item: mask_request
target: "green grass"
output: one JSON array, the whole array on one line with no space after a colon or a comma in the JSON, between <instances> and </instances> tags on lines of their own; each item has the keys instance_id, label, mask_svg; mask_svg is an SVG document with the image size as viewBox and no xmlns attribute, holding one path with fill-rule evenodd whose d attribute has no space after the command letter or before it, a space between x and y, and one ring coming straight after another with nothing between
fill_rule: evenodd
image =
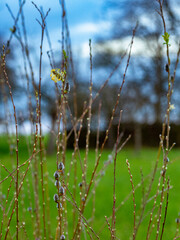
<instances>
[{"instance_id":1,"label":"green grass","mask_svg":"<svg viewBox=\"0 0 180 240\"><path fill-rule=\"evenodd\" d=\"M130 177L127 170L126 159L128 159L131 165L131 170L133 177L133 182L135 186L141 182L140 168L142 170L144 177L151 173L152 173L157 154L157 149L151 149L145 148L137 155L135 154L133 149L126 149L120 152L117 159L116 190L116 207L124 200L131 190ZM96 233L99 233L100 239L110 239L109 231L105 222L105 216L109 217L112 213L113 193L113 164L110 164L101 180L97 186L96 191L96 209L94 221L90 223ZM177 218L180 211L180 187L179 183L180 169L180 149L173 149L169 156L170 160L167 172L167 175L170 179L170 185L174 187L170 191L167 219L165 228L164 239L173 239L176 229L175 219ZM124 204L117 213L116 218L117 237L121 239L129 239L133 231L133 209L132 194L129 199ZM20 222L26 222L26 229L29 239L33 239L32 234L33 230L32 229L31 214L35 217L35 212L30 213L26 210L30 205L29 201L32 199L33 210L35 208L32 181L33 174L30 169L27 176L29 180L30 189L31 196L29 196L27 182L24 181L22 192L20 196L20 204L23 204L20 208ZM50 200L50 210L51 228L52 236L55 237L57 209L52 197L56 192L53 175L56 169L56 155L53 156L47 158L47 169L49 174L48 179L48 184ZM145 239L149 220L149 216L143 220L136 239ZM88 162L88 170L87 177L89 180L94 166L95 152L92 149L89 153ZM142 199L142 185L135 191L136 209L136 214L139 215L139 211ZM72 235L73 224L72 219L72 206L67 201L68 219L68 228L71 237ZM5 150L1 157L1 162L4 163L8 170L12 171L12 161ZM92 197L88 202L88 204L84 215L87 219L91 216L92 208ZM98 171L102 168L104 163L108 158L110 151L105 150L102 156ZM66 157L66 169L65 173L67 173L70 165L72 152L68 149ZM2 193L6 195L10 181L10 177L7 181L0 185ZM157 183L160 171L158 169L150 198L154 195L157 187ZM70 180L69 189L73 192L73 172L70 172ZM15 232L15 217L14 215L12 224L10 228L12 237ZM26 150L24 153L20 155L20 162L22 163L27 159L26 154ZM78 178L77 183L81 182L81 168L78 162ZM1 168L1 179L7 176L7 172ZM14 191L14 187L13 185L10 192L9 201L12 199ZM153 201L150 201L146 209L146 214L153 204ZM148 186L149 178L145 180L145 188ZM152 234L151 239L155 239L155 230ZM80 152L83 160L84 149ZM25 171L26 167L22 167L20 171ZM39 182L39 191L41 194L41 185ZM0 210L0 220L2 217L2 210ZM66 198L71 199L70 195L68 193ZM159 165L160 167L162 163L162 156ZM79 191L79 187L77 185L77 194ZM81 197L78 197L78 203ZM163 215L164 213L164 205L163 207ZM6 220L4 222L6 225Z\"/></svg>"}]
</instances>

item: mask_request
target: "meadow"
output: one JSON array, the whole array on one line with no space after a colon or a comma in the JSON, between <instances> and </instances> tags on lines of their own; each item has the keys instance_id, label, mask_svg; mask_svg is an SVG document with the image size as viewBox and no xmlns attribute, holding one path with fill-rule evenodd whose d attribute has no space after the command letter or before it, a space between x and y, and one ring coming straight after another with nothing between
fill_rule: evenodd
<instances>
[{"instance_id":1,"label":"meadow","mask_svg":"<svg viewBox=\"0 0 180 240\"><path fill-rule=\"evenodd\" d=\"M128 239L132 236L133 230L133 206L132 189L126 161L128 158L131 168L131 172L133 176L133 181L135 188L136 216L137 222L140 217L144 197L145 199L145 192L150 181L157 157L157 148L143 148L137 155L133 148L125 147L118 155L117 159L116 202L116 206L118 209L116 213L116 233L117 239ZM109 222L111 222L112 211L113 207L113 161L107 162L112 153L110 150L104 150L97 173L95 193L90 195L84 215L91 226L101 239L110 239L111 235L106 222L105 216L109 217ZM169 155L170 160L167 171L167 176L170 180L170 189L168 193L169 199L167 217L165 225L164 235L163 239L174 239L178 226L176 222L179 216L180 206L180 190L179 179L180 171L179 167L180 155L180 149L174 149ZM33 172L29 171L23 186L21 194L19 211L20 219L20 223L25 222L26 233L21 229L19 234L20 240L26 235L26 239L33 239L34 224L35 216L35 205L33 179ZM45 196L50 198L50 207L49 212L51 221L50 224L52 239L54 239L57 226L57 208L53 198L56 188L54 185L54 176L56 161L56 155L46 156L45 165L48 173L47 180L47 185L50 192ZM157 189L158 179L160 175L161 168L158 168L151 193L148 200L143 219L137 234L137 239L146 239L147 229L149 218L149 212L151 211ZM8 154L8 146L6 137L1 137L1 164L4 164L9 171L12 171L12 155ZM73 172L69 171L73 150L67 150L66 155L65 179L68 173L71 175L69 183L69 190L73 193ZM85 150L81 149L77 167L77 183L76 187L77 195L77 203L80 203L80 189L79 184L82 179L82 174L79 160L85 156ZM20 149L19 164L23 164L28 155L25 136L20 139ZM68 218L68 229L69 239L71 239L73 232L73 210L72 205L69 201L67 204ZM90 177L94 167L96 155L96 153L92 148L89 153L88 162L87 181L90 181ZM6 198L11 178L9 178L1 186L2 197L1 202L3 204ZM1 180L7 176L7 172L1 168ZM13 186L9 193L9 199L13 198L14 190ZM14 217L12 220L11 229L15 229L16 222ZM151 239L155 239L156 232L154 228L151 234ZM67 199L72 202L71 195L67 194ZM84 235L83 239L91 239L86 235L83 230ZM4 226L6 226L8 218L4 218ZM21 169L23 175L26 165ZM162 214L164 216L165 206L164 204ZM160 158L160 166L162 163L162 155ZM0 217L2 219L2 210L1 208ZM160 196L158 196L157 201L160 202ZM13 239L13 230L10 235ZM39 189L42 187L39 181ZM42 197L39 193L40 202ZM40 216L42 213L42 209L40 209ZM164 195L167 196L167 190ZM108 167L104 166L108 163ZM94 210L93 217L91 215ZM40 172L40 166L38 171Z\"/></svg>"}]
</instances>

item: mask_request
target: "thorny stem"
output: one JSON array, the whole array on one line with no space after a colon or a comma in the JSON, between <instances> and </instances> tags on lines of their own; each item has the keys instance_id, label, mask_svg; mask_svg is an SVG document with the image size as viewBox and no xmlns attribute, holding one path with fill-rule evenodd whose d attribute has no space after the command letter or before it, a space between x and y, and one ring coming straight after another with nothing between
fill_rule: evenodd
<instances>
[{"instance_id":1,"label":"thorny stem","mask_svg":"<svg viewBox=\"0 0 180 240\"><path fill-rule=\"evenodd\" d=\"M42 134L41 117L41 84L42 76L41 78L42 64L42 47L44 35L44 27L42 29L41 43L40 48L40 56L39 73L39 127L40 133L39 138L40 150L40 154L41 164L40 162L41 168L41 178L42 190L43 206L43 217L44 233L44 239L46 239L46 229L45 212L45 201L44 190L43 169L43 165L42 148Z\"/></svg>"},{"instance_id":2,"label":"thorny stem","mask_svg":"<svg viewBox=\"0 0 180 240\"><path fill-rule=\"evenodd\" d=\"M151 232L150 231L151 224L153 220L152 215L153 217L153 213L156 207L156 204L157 198L159 194L160 183L162 178L162 175L160 175L158 182L156 194L154 198L154 201L152 209L150 214L150 218L148 226L146 240L148 240L150 237ZM146 203L147 205L147 200Z\"/></svg>"},{"instance_id":3,"label":"thorny stem","mask_svg":"<svg viewBox=\"0 0 180 240\"><path fill-rule=\"evenodd\" d=\"M169 151L169 143L170 125L170 112L171 98L171 94L173 85L171 85L170 76L170 63L169 48L169 44L166 44L166 50L167 60L168 70L167 68L168 76L168 84L167 103L167 109L165 121L164 123L166 123L166 127L167 131L165 141L166 139L166 148L165 155L163 160L164 162L162 170L164 171L163 178L162 191L161 195L161 199L159 211L159 217L157 223L157 227L156 240L158 239L160 226L161 215L162 207L162 203L164 199L164 188L166 171L167 159ZM160 11L159 13L161 17L163 23L164 31L164 35L167 31L166 30L166 24L163 12L163 1L159 0L158 0ZM173 80L174 82L174 79ZM163 142L163 139L162 140Z\"/></svg>"},{"instance_id":4,"label":"thorny stem","mask_svg":"<svg viewBox=\"0 0 180 240\"><path fill-rule=\"evenodd\" d=\"M148 190L145 196L144 201L143 207L141 213L140 218L136 227L135 236L136 236L138 230L144 214L145 208L146 207L149 195L151 193L152 185L154 181L157 170L160 157L161 149L161 145L160 143L159 147L156 161L155 166L153 170L152 177L149 185ZM164 137L164 133L165 129L163 126L163 130L162 134ZM148 227L147 236L148 236L149 229L149 225Z\"/></svg>"},{"instance_id":5,"label":"thorny stem","mask_svg":"<svg viewBox=\"0 0 180 240\"><path fill-rule=\"evenodd\" d=\"M43 14L39 8L38 8L36 4L32 2L35 7L39 12L41 17L41 23L37 20L41 27L42 32L41 33L40 53L39 70L39 88L38 92L39 100L39 107L38 111L39 121L39 139L40 155L40 159L41 177L42 194L43 208L43 219L44 239L46 239L46 226L45 209L45 195L44 182L43 165L42 147L42 133L41 116L41 90L42 72L42 56L43 52L42 51L44 36L45 24L45 20L50 10L50 8L47 12L45 16L43 16Z\"/></svg>"},{"instance_id":6,"label":"thorny stem","mask_svg":"<svg viewBox=\"0 0 180 240\"><path fill-rule=\"evenodd\" d=\"M133 240L135 240L135 236L136 226L136 210L135 195L135 190L132 178L131 170L130 169L130 165L128 160L127 158L126 163L128 167L128 171L130 176L130 180L132 188L133 202L134 211L133 209L134 222L133 227L134 225L133 232Z\"/></svg>"},{"instance_id":7,"label":"thorny stem","mask_svg":"<svg viewBox=\"0 0 180 240\"><path fill-rule=\"evenodd\" d=\"M9 195L13 180L13 178L12 178L8 188L7 190L7 194L6 198L5 205L3 208L3 215L1 223L0 239L1 240L2 238L2 233L4 221L6 214L5 210L6 212L6 208L8 201Z\"/></svg>"},{"instance_id":8,"label":"thorny stem","mask_svg":"<svg viewBox=\"0 0 180 240\"><path fill-rule=\"evenodd\" d=\"M56 144L57 146L57 162L56 160L57 165L57 169L58 171L58 166L60 151L60 147L62 147L62 161L65 166L65 161L66 143L67 139L66 134L66 100L64 92L66 76L65 75L65 79L63 79L62 84L62 94L60 94L60 104L58 102L56 103L57 107L57 111L58 119L57 124L58 122L58 132ZM62 18L61 16L62 24L61 39L62 45L61 50L62 48L61 67L63 71L65 69L67 73L67 60L65 55L64 57L64 36L65 16L66 12L65 14L64 0L59 0L62 10ZM65 219L62 219L62 210L59 206L58 211L58 222L56 230L56 234L55 239L58 239L58 235L60 234L60 237L63 231L63 220L65 223ZM58 186L58 195L60 199L60 203L62 206L66 208L66 206L64 206L64 196L62 197L60 197L59 188ZM62 137L61 137L60 127L61 119L63 122L63 130ZM58 88L56 83L56 94L58 97ZM64 177L62 180L62 185L64 185Z\"/></svg>"},{"instance_id":9,"label":"thorny stem","mask_svg":"<svg viewBox=\"0 0 180 240\"><path fill-rule=\"evenodd\" d=\"M168 82L167 105L167 110L165 119L163 124L161 138L162 143L160 142L157 159L154 169L153 175L149 187L148 191L145 197L145 203L144 203L140 218L140 219L136 228L136 234L138 229L138 228L142 219L145 208L147 201L149 195L151 191L152 184L154 181L155 175L156 173L159 160L162 147L163 147L163 141L165 137L166 143L166 153L164 157L164 159L167 159L168 154L171 148L169 150L169 143L170 123L170 113L171 95L172 97L174 83L176 72L177 67L179 60L180 50L180 46L177 54L177 58L174 71L174 76L172 77L170 82L170 65L169 48L169 44L166 44L166 50L168 66ZM159 15L161 16L164 28L164 33L166 33L166 25L163 13L163 0L161 3L161 0L157 0L159 4L160 7L160 11L158 11ZM159 234L160 221L158 219L157 232L157 238ZM164 173L163 179L164 184L165 182L165 174ZM165 127L167 129L166 138L165 135ZM159 213L161 216L161 209ZM165 171L166 173L166 166L163 167L165 167ZM148 234L149 230L147 233L147 238L148 236ZM162 190L162 194L163 196L163 192Z\"/></svg>"},{"instance_id":10,"label":"thorny stem","mask_svg":"<svg viewBox=\"0 0 180 240\"><path fill-rule=\"evenodd\" d=\"M115 150L114 165L114 175L113 192L113 205L112 220L112 224L111 228L112 234L111 238L112 240L116 238L116 232L115 234L116 226L116 217L115 213L116 203L116 164L118 151L118 147L120 135L120 124L122 115L122 111L120 111L119 121L117 129L117 137Z\"/></svg>"},{"instance_id":11,"label":"thorny stem","mask_svg":"<svg viewBox=\"0 0 180 240\"><path fill-rule=\"evenodd\" d=\"M125 197L123 201L122 200L120 204L118 207L117 206L115 211L117 211L115 212L119 211L119 210L127 201L132 195L132 189L131 192ZM139 188L141 187L141 182L139 182L135 187L134 189L135 191ZM154 196L147 200L147 204L148 203L157 197L155 196L157 195ZM151 173L149 174L145 177L144 178L145 181L147 179L153 174ZM103 232L102 231L106 224L103 224L103 225L99 231L99 232ZM112 217L111 215L109 218L108 216L108 222ZM160 191L158 195L162 194L161 193ZM142 221L144 219L141 219L141 223ZM168 189L165 189L166 192ZM171 186L170 189L172 188Z\"/></svg>"},{"instance_id":12,"label":"thorny stem","mask_svg":"<svg viewBox=\"0 0 180 240\"><path fill-rule=\"evenodd\" d=\"M92 232L96 237L98 239L100 239L98 235L97 235L89 224L85 217L83 215L78 207L74 198L72 194L68 188L66 185L66 188L68 191L73 201L73 203L71 201L72 206L73 204L77 210L81 216L82 218L85 222L84 224L87 229L87 225L89 227ZM71 200L66 199L69 201Z\"/></svg>"},{"instance_id":13,"label":"thorny stem","mask_svg":"<svg viewBox=\"0 0 180 240\"><path fill-rule=\"evenodd\" d=\"M74 176L73 193L73 198L76 199L76 195L77 189L76 190L77 182L77 156L79 153L79 149L78 144L81 132L83 125L83 119L81 119L81 120L78 132L76 132L76 128L74 127L74 133L75 137L74 150L72 154L71 165L70 163L69 173L67 175L67 179L66 183L68 187L69 185L69 178L71 169L74 163ZM75 221L76 217L75 212L75 208L73 204L73 229L75 226ZM73 117L69 105L68 107L71 118L72 126L74 126L74 124ZM81 159L80 157L80 162L82 171L83 173L83 168L82 166Z\"/></svg>"},{"instance_id":14,"label":"thorny stem","mask_svg":"<svg viewBox=\"0 0 180 240\"><path fill-rule=\"evenodd\" d=\"M19 163L18 146L19 141L18 136L18 126L17 119L16 110L15 106L11 89L11 86L9 82L8 76L6 70L6 61L5 46L3 46L3 51L2 62L2 66L1 64L2 69L6 82L7 85L9 89L9 92L11 100L13 106L14 114L15 125L16 133L16 167L17 171L16 178L16 194L15 198L16 212L16 239L18 240L19 224L19 208L18 199L19 193L18 189L19 179Z\"/></svg>"},{"instance_id":15,"label":"thorny stem","mask_svg":"<svg viewBox=\"0 0 180 240\"><path fill-rule=\"evenodd\" d=\"M176 219L177 226L176 227L176 232L174 237L173 240L179 239L180 238L180 234L178 237L179 229L180 222L179 219L180 218Z\"/></svg>"},{"instance_id":16,"label":"thorny stem","mask_svg":"<svg viewBox=\"0 0 180 240\"><path fill-rule=\"evenodd\" d=\"M19 19L19 17L21 13L23 7L26 1L27 0L24 0L21 4L19 8L19 10L17 16L14 20L14 27L16 27L16 25ZM11 40L13 36L13 32L12 31L8 41L7 42L7 48L9 48ZM6 6L9 10L9 6L7 5Z\"/></svg>"},{"instance_id":17,"label":"thorny stem","mask_svg":"<svg viewBox=\"0 0 180 240\"><path fill-rule=\"evenodd\" d=\"M66 108L67 102L66 97L64 91L65 87L66 75L62 85L61 105L62 111L62 116L63 126L61 143L62 149L62 161L65 166L66 164L66 148L67 140L66 135L67 137L67 133L66 129L67 129ZM60 227L60 236L64 231L64 227L67 222L65 221L65 217L62 218L62 209L60 209L60 217L59 221ZM62 69L64 68L66 71L67 73L67 59L63 59L66 57L63 55L62 64ZM66 206L65 199L65 194L64 194L61 199L63 201L60 203L64 204L64 208L67 212ZM62 185L64 186L64 182L65 180L63 175L62 181ZM60 129L59 130L60 132Z\"/></svg>"},{"instance_id":18,"label":"thorny stem","mask_svg":"<svg viewBox=\"0 0 180 240\"><path fill-rule=\"evenodd\" d=\"M62 104L58 105L60 106L57 105L57 109L58 119L57 124L58 122L58 131L56 143L57 149L57 157L56 161L57 169L58 170L59 155L60 153L60 134L61 136L60 129L60 125L62 117ZM59 207L58 209L58 223L56 231L56 235L55 239L57 239L58 235L58 230L60 229L61 232L61 211ZM58 191L58 196L59 194L59 187L57 187ZM57 95L58 97L58 92Z\"/></svg>"},{"instance_id":19,"label":"thorny stem","mask_svg":"<svg viewBox=\"0 0 180 240\"><path fill-rule=\"evenodd\" d=\"M121 65L122 61L126 55L126 51L121 57L120 61L118 63L114 68L108 77L105 81L103 85L101 86L99 90L96 94L92 100L92 104L94 103L99 96L103 89L105 88L109 81L112 77L119 67ZM79 119L77 119L74 126L76 127L77 125L85 115L88 111L88 105L83 112ZM73 127L67 136L67 140L69 138L73 131Z\"/></svg>"},{"instance_id":20,"label":"thorny stem","mask_svg":"<svg viewBox=\"0 0 180 240\"><path fill-rule=\"evenodd\" d=\"M92 53L91 40L89 40L90 57L90 78L89 95L89 102L88 111L87 126L86 143L86 148L84 160L84 168L82 176L84 189L86 192L86 178L87 164L87 160L89 148L89 144L90 130L91 117L92 101L92 85L93 87L92 78Z\"/></svg>"},{"instance_id":21,"label":"thorny stem","mask_svg":"<svg viewBox=\"0 0 180 240\"><path fill-rule=\"evenodd\" d=\"M161 240L162 240L163 235L164 231L165 224L167 215L168 204L169 198L169 188L170 190L169 177L168 180L167 185L168 187L167 192L167 196L165 210L164 219L163 223L162 228L160 239Z\"/></svg>"},{"instance_id":22,"label":"thorny stem","mask_svg":"<svg viewBox=\"0 0 180 240\"><path fill-rule=\"evenodd\" d=\"M95 151L96 155L95 160L95 164L96 164L98 157L99 144L99 140L100 124L100 116L102 104L100 100L99 104L98 115L98 119L97 132L96 143L96 147ZM95 195L96 191L95 193L96 187L96 180L95 182L93 192L93 206L91 219L92 223L94 218L95 212L95 203L96 193Z\"/></svg>"},{"instance_id":23,"label":"thorny stem","mask_svg":"<svg viewBox=\"0 0 180 240\"><path fill-rule=\"evenodd\" d=\"M64 68L64 58L63 54L64 48L64 32L65 18L65 14L66 14L65 10L65 6L63 5L65 5L65 1L63 0L59 0L59 2L62 8L62 18L61 16L62 22L62 29L61 34L62 48L62 64Z\"/></svg>"},{"instance_id":24,"label":"thorny stem","mask_svg":"<svg viewBox=\"0 0 180 240\"><path fill-rule=\"evenodd\" d=\"M70 61L72 72L73 88L73 101L74 111L75 121L77 118L77 92L76 88L77 88L76 84L75 73L74 66L73 57L71 43L71 39L68 25L68 21L66 11L64 6L65 18L65 25L67 37L68 46L67 46L69 49ZM65 6L65 1L64 4Z\"/></svg>"},{"instance_id":25,"label":"thorny stem","mask_svg":"<svg viewBox=\"0 0 180 240\"><path fill-rule=\"evenodd\" d=\"M36 102L37 108L36 113L37 111L36 126L36 134L38 131L38 124L37 126L38 120L38 110L39 106L37 93L36 86L34 80L34 75L31 61L29 55L29 50L27 39L25 24L23 12L23 10L22 8L20 13L21 15L22 22L22 26L24 37L24 39L25 43L23 43L20 30L16 22L16 25L17 31L19 35L20 36L17 36L15 35L18 40L20 43L22 49L24 64L25 73L27 81L27 92L29 100L28 104L29 106L29 119L31 123L31 134L32 138L31 139L31 143L33 143L33 125L32 127L33 121L33 110L32 106L30 90L29 85L29 78L27 70L26 62L26 58L24 57L27 57L28 64L30 68L31 72L31 76L32 82L34 89ZM34 183L35 193L36 215L36 229L37 237L41 236L40 235L40 226L39 207L38 188L38 174L37 176L38 171L37 160L35 155L34 164L34 169L35 167L34 176L35 185ZM7 6L7 7L11 15L15 22L17 21L16 20L8 5ZM21 7L21 0L19 0L19 1L20 9Z\"/></svg>"},{"instance_id":26,"label":"thorny stem","mask_svg":"<svg viewBox=\"0 0 180 240\"><path fill-rule=\"evenodd\" d=\"M32 155L26 162L28 162L28 165L26 170L20 183L20 186L18 188L18 193L20 193L22 186L24 182L24 180L26 176L30 166L30 164L34 156L38 153L39 153L39 151L35 153L36 149L35 151L36 142L37 144L37 139L35 139L33 154ZM6 232L5 237L4 239L6 240L7 238L7 237L9 230L10 225L13 215L14 214L16 205L16 201L15 201L13 206L12 211L7 224L7 228ZM25 163L21 164L19 167L20 169L20 167L25 165Z\"/></svg>"},{"instance_id":27,"label":"thorny stem","mask_svg":"<svg viewBox=\"0 0 180 240\"><path fill-rule=\"evenodd\" d=\"M9 175L4 178L4 179L0 181L0 185L1 184L11 176L14 180L14 178L12 174L16 171L18 170L16 169L14 170L13 171L9 173ZM25 165L31 158L30 158L23 163L24 164L19 165L19 169ZM3 166L1 163L2 167L3 167ZM8 172L9 172L9 171L8 170Z\"/></svg>"},{"instance_id":28,"label":"thorny stem","mask_svg":"<svg viewBox=\"0 0 180 240\"><path fill-rule=\"evenodd\" d=\"M113 235L111 227L109 222L107 216L105 216L106 222L111 235L111 238L112 240L114 236Z\"/></svg>"},{"instance_id":29,"label":"thorny stem","mask_svg":"<svg viewBox=\"0 0 180 240\"><path fill-rule=\"evenodd\" d=\"M109 131L111 127L115 112L119 103L119 100L121 92L125 82L126 73L128 68L131 56L131 52L135 35L136 30L138 25L136 23L135 29L134 27L132 38L131 40L129 53L126 66L125 71L123 75L123 79L121 85L119 89L119 93L118 93L115 105L112 111L112 115L109 123L108 128L106 131L106 135L105 136L104 141L101 146L100 154L99 155L95 166L93 172L91 176L90 182L87 188L86 192L84 196L84 200L82 204L81 211L82 215L83 214L85 207L85 206L87 199L88 194L89 196L90 189L93 183L94 177L98 167L102 154L105 144L108 138L109 132ZM80 227L80 223L78 220L78 223L76 227L74 232L73 239L75 239L76 233L79 235Z\"/></svg>"}]
</instances>

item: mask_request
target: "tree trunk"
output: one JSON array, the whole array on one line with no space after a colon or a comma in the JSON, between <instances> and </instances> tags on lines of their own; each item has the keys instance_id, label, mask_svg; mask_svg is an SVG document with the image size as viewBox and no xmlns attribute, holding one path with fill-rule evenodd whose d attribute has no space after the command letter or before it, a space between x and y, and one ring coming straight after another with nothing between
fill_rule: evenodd
<instances>
[{"instance_id":1,"label":"tree trunk","mask_svg":"<svg viewBox=\"0 0 180 240\"><path fill-rule=\"evenodd\" d=\"M135 152L138 154L140 151L142 147L142 133L141 124L137 123L135 123L134 136L134 142Z\"/></svg>"},{"instance_id":2,"label":"tree trunk","mask_svg":"<svg viewBox=\"0 0 180 240\"><path fill-rule=\"evenodd\" d=\"M56 138L54 130L55 132L55 125L56 119L54 118L52 118L52 126L51 130L49 134L49 138L47 148L47 154L52 155L54 153L55 149L55 144Z\"/></svg>"}]
</instances>

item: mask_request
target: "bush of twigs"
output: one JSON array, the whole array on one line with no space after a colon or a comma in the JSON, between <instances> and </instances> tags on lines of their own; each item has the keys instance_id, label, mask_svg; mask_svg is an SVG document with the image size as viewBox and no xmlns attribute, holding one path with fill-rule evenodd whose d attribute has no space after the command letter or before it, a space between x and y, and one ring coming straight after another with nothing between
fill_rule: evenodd
<instances>
[{"instance_id":1,"label":"bush of twigs","mask_svg":"<svg viewBox=\"0 0 180 240\"><path fill-rule=\"evenodd\" d=\"M11 135L8 131L9 121L9 115L6 116L7 137L11 154L9 160L12 164L10 169L7 162L1 163L1 177L0 181L1 193L0 214L1 218L0 239L102 239L101 231L97 232L92 226L96 225L95 207L96 195L96 189L104 173L112 162L114 166L113 175L112 205L105 208L112 208L112 215L107 217L103 214L105 226L109 231L106 239L118 239L118 229L116 219L116 215L118 211L116 195L117 167L116 162L117 156L128 140L130 136L122 143L121 141L120 127L122 111L119 112L119 122L117 128L117 136L113 150L105 164L101 164L103 151L108 138L114 116L117 111L120 98L123 88L131 56L131 51L137 27L134 28L129 49L122 58L127 55L127 62L117 96L114 96L116 100L105 136L102 145L99 144L101 103L99 105L99 109L97 125L97 135L94 166L89 172L90 161L89 156L89 142L91 131L92 105L97 103L98 97L107 85L109 80L121 63L121 59L109 77L94 95L93 90L91 41L89 41L90 63L90 75L88 100L80 116L77 115L77 93L75 77L69 93L68 76L69 66L74 71L73 61L67 19L63 0L61 4L62 10L62 48L59 68L55 68L52 51L48 53L51 69L50 76L54 83L54 104L56 111L56 125L54 135L56 139L56 159L53 160L54 176L47 167L46 154L46 146L42 129L42 84L43 44L44 38L47 33L46 24L49 11L45 13L33 2L35 9L39 12L40 20L38 20L41 30L39 65L38 69L33 69L27 39L23 11L24 2L21 3L17 17L14 17L14 27L11 31L11 36L2 49L1 66L1 82L3 98L6 114L8 110L8 98L11 102L12 110L9 114L13 117L15 135ZM169 52L169 38L163 13L162 1L158 0L159 4L159 11L164 28L163 36L167 55L167 66L166 64L168 90L166 115L162 127L158 152L153 172L148 175L149 183L144 190L142 202L137 218L136 199L136 189L144 186L142 176L142 184L135 186L132 175L129 161L126 162L132 189L127 197L132 197L133 205L132 213L133 217L132 227L129 231L132 239L137 239L137 234L144 218L148 219L145 231L145 238L150 239L153 233L154 239L162 239L164 232L167 214L170 183L166 173L168 162L168 155L173 146L169 146L170 128L170 111L173 107L171 100L179 57L178 51L176 65L172 75ZM24 69L27 82L28 118L31 128L31 135L26 138L28 157L24 158L20 151L19 118L15 104L13 91L6 67L6 57L10 48L13 36L17 38L22 50ZM78 143L85 120L87 131L85 140L86 147L82 158ZM74 134L74 148L71 156L67 157L67 142L71 134ZM153 198L151 193L153 184L158 175L158 179ZM56 207L56 215L52 216L52 198ZM73 106L69 105L68 98L69 94L73 95ZM35 71L39 72L39 80L35 81ZM72 129L67 133L67 126L70 122ZM174 239L179 238L177 227ZM103 193L104 202L106 206L106 193ZM148 205L151 196L153 205ZM159 164L160 157L164 158L159 167ZM19 22L20 17L22 25L20 31ZM88 207L91 214L85 214ZM49 45L51 51L51 42L49 38ZM161 171L157 171L160 167Z\"/></svg>"}]
</instances>

